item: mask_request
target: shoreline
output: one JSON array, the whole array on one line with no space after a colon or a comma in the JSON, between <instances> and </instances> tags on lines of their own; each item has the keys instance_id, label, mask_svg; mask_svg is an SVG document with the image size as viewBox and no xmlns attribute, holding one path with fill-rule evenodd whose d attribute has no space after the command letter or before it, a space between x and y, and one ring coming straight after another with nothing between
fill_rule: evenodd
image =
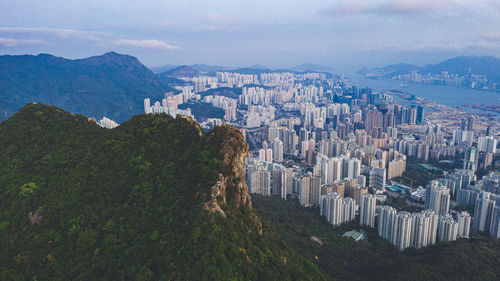
<instances>
[{"instance_id":1,"label":"shoreline","mask_svg":"<svg viewBox=\"0 0 500 281\"><path fill-rule=\"evenodd\" d=\"M478 90L487 92L491 92L500 93L500 89L494 89L474 88L468 87L456 86L444 84L434 84L420 83L412 81L403 80L386 78L378 79L380 78L375 78L367 77L361 74L358 75L361 75L364 79L368 79L374 81L387 81L402 82L413 85L434 86L441 86L445 87L462 89L473 90Z\"/></svg>"}]
</instances>

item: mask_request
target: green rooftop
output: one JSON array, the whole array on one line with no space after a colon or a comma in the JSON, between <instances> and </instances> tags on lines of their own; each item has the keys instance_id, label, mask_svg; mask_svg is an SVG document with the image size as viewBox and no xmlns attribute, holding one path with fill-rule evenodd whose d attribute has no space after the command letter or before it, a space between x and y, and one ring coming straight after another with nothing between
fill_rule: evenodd
<instances>
[{"instance_id":1,"label":"green rooftop","mask_svg":"<svg viewBox=\"0 0 500 281\"><path fill-rule=\"evenodd\" d=\"M346 232L342 235L345 237L351 238L355 240L355 241L359 241L364 239L364 235L363 234L359 232L354 230L351 230Z\"/></svg>"}]
</instances>

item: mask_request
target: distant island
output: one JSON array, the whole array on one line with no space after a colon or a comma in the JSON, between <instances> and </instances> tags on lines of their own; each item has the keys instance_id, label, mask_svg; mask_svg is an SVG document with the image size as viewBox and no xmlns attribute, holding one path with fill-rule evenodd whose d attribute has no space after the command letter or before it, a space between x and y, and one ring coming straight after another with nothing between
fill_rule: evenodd
<instances>
[{"instance_id":1,"label":"distant island","mask_svg":"<svg viewBox=\"0 0 500 281\"><path fill-rule=\"evenodd\" d=\"M388 79L435 85L445 85L469 88L491 90L500 90L500 59L490 56L484 56L480 57L474 56L461 56L452 58L437 64L431 64L420 67L415 65L403 63L390 65L383 67L367 68L363 69L358 72L367 78L374 79Z\"/></svg>"}]
</instances>

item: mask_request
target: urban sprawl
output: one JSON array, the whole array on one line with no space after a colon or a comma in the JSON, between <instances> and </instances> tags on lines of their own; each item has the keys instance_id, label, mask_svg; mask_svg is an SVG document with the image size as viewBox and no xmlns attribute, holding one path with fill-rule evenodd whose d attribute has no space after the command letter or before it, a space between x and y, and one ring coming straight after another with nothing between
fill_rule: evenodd
<instances>
[{"instance_id":1,"label":"urban sprawl","mask_svg":"<svg viewBox=\"0 0 500 281\"><path fill-rule=\"evenodd\" d=\"M478 172L493 168L497 147L498 121L491 117L467 114L461 110L398 92L374 92L367 88L357 88L342 76L331 76L324 73L269 73L249 74L218 72L215 76L181 77L187 85L176 87L178 93L167 93L162 101L144 100L145 113L189 116L197 120L205 130L217 125L230 124L240 128L250 147L250 155L246 160L246 179L251 193L297 200L302 206L319 208L319 214L335 227L357 219L362 227L376 228L378 234L401 250L409 247L420 248L444 241L483 235L500 238L500 176L493 173L478 177ZM458 159L461 166L444 172L441 178L432 179L424 186L418 186L405 176L410 159L429 170L438 169L426 163L433 161L446 164ZM190 108L178 109L179 105L192 102L205 103L224 110L224 118L206 118L202 120L194 116ZM389 204L395 197L419 211L410 212ZM238 97L217 94L217 89L229 89ZM112 127L118 125L109 119L102 119L101 126ZM404 105L397 103L396 99L404 101Z\"/></svg>"}]
</instances>

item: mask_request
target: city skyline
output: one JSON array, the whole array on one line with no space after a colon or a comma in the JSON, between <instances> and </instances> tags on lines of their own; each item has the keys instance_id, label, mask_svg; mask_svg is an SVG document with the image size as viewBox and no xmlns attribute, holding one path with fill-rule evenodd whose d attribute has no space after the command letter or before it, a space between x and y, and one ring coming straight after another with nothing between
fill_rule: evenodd
<instances>
[{"instance_id":1,"label":"city skyline","mask_svg":"<svg viewBox=\"0 0 500 281\"><path fill-rule=\"evenodd\" d=\"M140 3L108 1L75 1L68 3L61 1L38 1L34 3L23 1L6 1L0 10L0 54L30 54L47 53L72 58L81 58L112 50L136 56L148 66L159 66L167 64L188 64L201 63L234 67L261 64L270 68L290 67L302 63L315 63L332 67L337 71L354 71L360 68L400 62L406 62L421 65L433 63L458 55L487 55L500 56L500 35L494 27L500 25L500 5L492 1L454 1L450 0L430 1L405 0L401 1L374 0L370 1L315 1L291 3L282 1L267 2L255 1L250 5L226 1L207 3L196 1L183 2L179 1L144 1Z\"/></svg>"},{"instance_id":2,"label":"city skyline","mask_svg":"<svg viewBox=\"0 0 500 281\"><path fill-rule=\"evenodd\" d=\"M231 1L167 0L123 1L0 0L0 185L0 208L0 280L498 280L500 273L500 31L500 0L389 0Z\"/></svg>"}]
</instances>

